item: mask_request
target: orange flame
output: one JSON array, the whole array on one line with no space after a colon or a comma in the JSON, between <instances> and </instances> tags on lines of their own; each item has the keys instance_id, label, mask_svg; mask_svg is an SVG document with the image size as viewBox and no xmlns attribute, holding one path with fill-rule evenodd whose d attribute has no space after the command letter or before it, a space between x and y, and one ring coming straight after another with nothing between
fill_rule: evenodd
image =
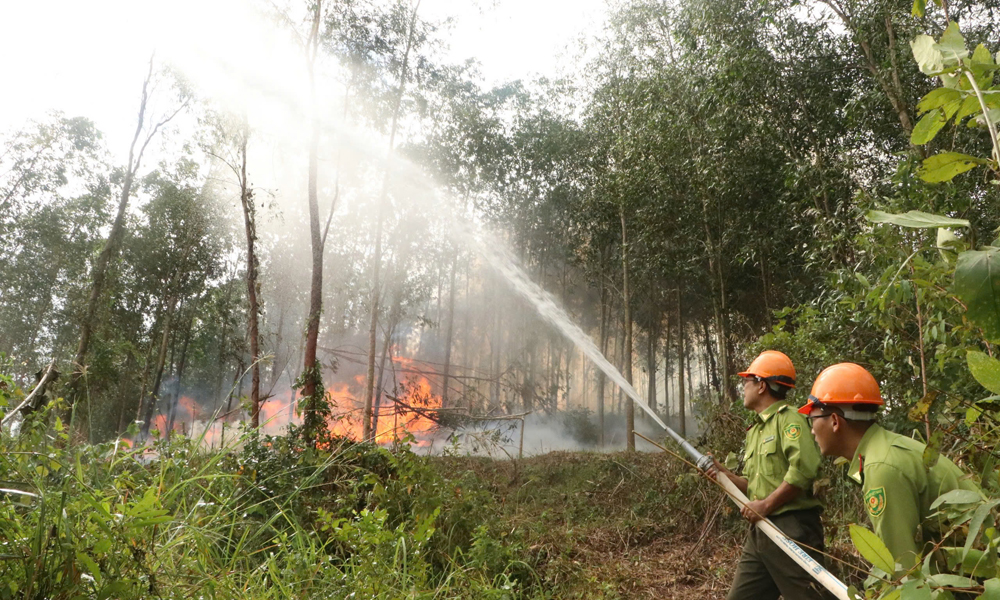
<instances>
[{"instance_id":1,"label":"orange flame","mask_svg":"<svg viewBox=\"0 0 1000 600\"><path fill-rule=\"evenodd\" d=\"M431 369L423 369L419 362L409 358L393 356L396 375L401 379L397 397L393 397L392 384L388 385L381 398L374 441L382 445L394 443L412 434L416 446L426 447L432 445L438 426L431 417L442 405L441 397L434 393L435 386L427 376L437 378ZM333 384L326 389L332 410L329 426L331 432L338 436L359 440L363 439L363 415L366 380L364 375L359 375L352 381ZM193 399L183 395L178 401L175 411L173 431L203 438L203 446L218 447L233 440L230 430L234 430L234 425L227 425L224 439L222 421L207 422L200 419L210 418ZM267 435L283 435L290 424L301 424L303 418L297 412L296 393L289 391L267 399L260 407L261 430ZM166 437L169 415L161 414L155 417L152 428L159 431L161 437ZM387 379L395 380L387 372Z\"/></svg>"}]
</instances>

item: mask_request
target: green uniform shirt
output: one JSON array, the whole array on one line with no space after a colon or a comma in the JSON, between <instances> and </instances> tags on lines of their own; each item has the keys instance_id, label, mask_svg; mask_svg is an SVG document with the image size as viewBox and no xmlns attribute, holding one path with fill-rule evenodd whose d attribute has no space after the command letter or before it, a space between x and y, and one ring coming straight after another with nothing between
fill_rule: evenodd
<instances>
[{"instance_id":1,"label":"green uniform shirt","mask_svg":"<svg viewBox=\"0 0 1000 600\"><path fill-rule=\"evenodd\" d=\"M805 418L783 401L778 401L757 415L752 426L747 430L744 460L744 473L748 480L748 496L750 500L761 500L767 497L779 487L782 480L804 491L796 498L775 510L772 514L776 515L789 511L819 507L822 503L813 496L812 482L816 478L821 459L819 450L811 434Z\"/></svg>"},{"instance_id":2,"label":"green uniform shirt","mask_svg":"<svg viewBox=\"0 0 1000 600\"><path fill-rule=\"evenodd\" d=\"M932 512L930 506L940 495L959 488L978 491L978 486L972 481L950 460L942 455L930 469L924 466L923 455L926 444L886 430L874 423L862 437L849 470L849 476L862 485L864 502L875 533L879 536L897 561L905 567L911 567L924 542L931 541L941 532L941 523L928 517Z\"/></svg>"}]
</instances>

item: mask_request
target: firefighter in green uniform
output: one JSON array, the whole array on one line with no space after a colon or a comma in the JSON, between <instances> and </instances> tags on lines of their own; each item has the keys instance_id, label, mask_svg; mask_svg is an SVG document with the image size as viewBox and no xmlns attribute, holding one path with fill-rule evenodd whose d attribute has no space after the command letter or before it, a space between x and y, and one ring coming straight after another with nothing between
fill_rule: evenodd
<instances>
[{"instance_id":1,"label":"firefighter in green uniform","mask_svg":"<svg viewBox=\"0 0 1000 600\"><path fill-rule=\"evenodd\" d=\"M918 555L924 553L940 536L943 524L932 515L931 505L940 495L956 489L979 491L979 487L950 460L942 455L930 468L925 466L923 456L926 445L916 440L886 430L874 422L879 408L884 404L877 381L866 369L854 363L841 363L824 369L815 380L808 403L797 411L809 417L813 434L823 455L843 457L851 460L848 477L862 486L863 500L874 531L885 544L897 563L907 568L913 566Z\"/></svg>"},{"instance_id":2,"label":"firefighter in green uniform","mask_svg":"<svg viewBox=\"0 0 1000 600\"><path fill-rule=\"evenodd\" d=\"M809 435L806 419L786 403L785 398L795 383L795 371L791 360L781 352L765 351L755 359L747 370L739 374L744 380L744 406L756 413L754 423L747 430L744 460L744 477L737 476L716 461L709 472L722 471L751 500L740 512L752 523L767 517L790 538L796 541L822 565L824 538L820 515L823 506L813 495L812 490L821 459L817 446ZM787 600L794 600L831 597L816 581L757 527L752 527L742 553L733 585L728 595L727 600L774 600L781 596Z\"/></svg>"}]
</instances>

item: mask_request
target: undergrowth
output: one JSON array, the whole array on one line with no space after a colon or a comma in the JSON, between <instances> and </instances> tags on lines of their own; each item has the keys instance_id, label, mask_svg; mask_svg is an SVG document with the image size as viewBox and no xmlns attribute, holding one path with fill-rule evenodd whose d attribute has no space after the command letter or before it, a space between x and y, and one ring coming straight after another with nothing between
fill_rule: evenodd
<instances>
[{"instance_id":1,"label":"undergrowth","mask_svg":"<svg viewBox=\"0 0 1000 600\"><path fill-rule=\"evenodd\" d=\"M133 450L124 440L96 445L77 443L57 416L62 408L57 403L29 416L14 434L5 429L0 438L0 599L141 598L252 598L507 599L671 597L723 598L747 527L719 490L675 458L663 453L555 453L523 460L500 461L474 457L426 457L413 454L406 443L387 449L327 436L313 448L299 436L266 437L243 431L227 449L206 451L199 440L178 436Z\"/></svg>"}]
</instances>

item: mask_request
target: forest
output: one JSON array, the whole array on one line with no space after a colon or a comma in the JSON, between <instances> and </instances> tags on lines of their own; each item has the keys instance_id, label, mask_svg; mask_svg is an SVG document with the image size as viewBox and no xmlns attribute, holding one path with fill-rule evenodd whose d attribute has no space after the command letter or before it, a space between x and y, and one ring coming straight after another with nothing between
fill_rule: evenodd
<instances>
[{"instance_id":1,"label":"forest","mask_svg":"<svg viewBox=\"0 0 1000 600\"><path fill-rule=\"evenodd\" d=\"M52 113L0 135L0 598L725 598L747 526L712 482L633 433L667 442L658 419L718 458L739 452L752 414L743 408L740 373L761 350L781 350L793 359L799 378L790 403L804 405L815 375L834 362L858 362L876 377L885 400L882 425L928 444L925 462L947 455L982 487L982 498L940 505L955 524L937 562L899 571L858 540L850 524L869 524L843 466L826 461L816 491L824 499L830 569L862 598L999 598L1000 365L993 348L1000 339L1000 82L1000 2L930 0L612 0L600 35L580 41L571 75L486 84L475 60L449 61L450 22L426 17L419 0L307 0L243 3L247 27L226 60L181 63L153 54L134 75L134 111L120 115L131 144L116 148L88 115ZM264 52L292 61L265 68L239 58ZM643 408L614 380L617 373L639 393Z\"/></svg>"}]
</instances>

